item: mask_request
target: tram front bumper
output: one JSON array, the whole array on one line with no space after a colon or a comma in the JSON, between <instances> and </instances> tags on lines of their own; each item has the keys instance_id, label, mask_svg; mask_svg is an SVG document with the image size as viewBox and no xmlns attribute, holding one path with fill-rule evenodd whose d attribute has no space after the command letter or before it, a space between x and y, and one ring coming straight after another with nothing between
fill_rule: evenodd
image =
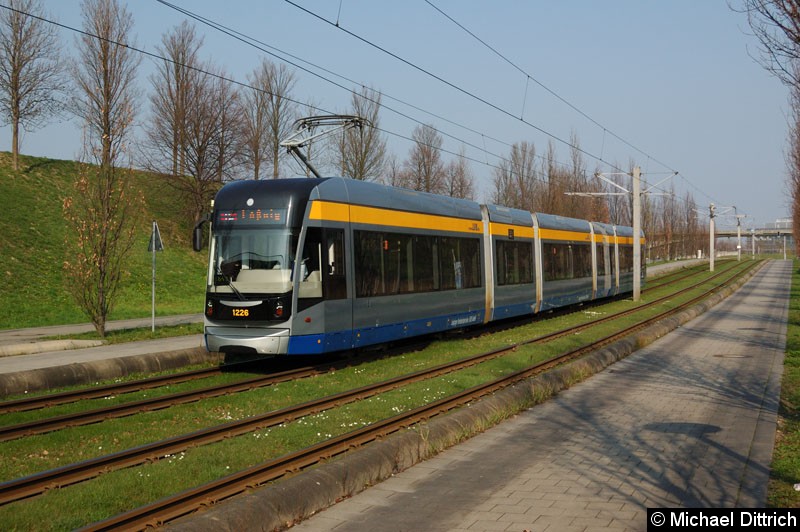
<instances>
[{"instance_id":1,"label":"tram front bumper","mask_svg":"<svg viewBox=\"0 0 800 532\"><path fill-rule=\"evenodd\" d=\"M288 350L290 329L247 327L226 327L206 326L204 336L207 349L212 352L235 353L253 353L269 355L280 354L286 354Z\"/></svg>"}]
</instances>

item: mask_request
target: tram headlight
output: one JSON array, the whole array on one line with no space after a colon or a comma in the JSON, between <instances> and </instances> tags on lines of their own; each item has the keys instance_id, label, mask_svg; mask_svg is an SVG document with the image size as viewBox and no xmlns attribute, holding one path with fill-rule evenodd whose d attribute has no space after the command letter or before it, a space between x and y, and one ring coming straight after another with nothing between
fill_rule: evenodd
<instances>
[{"instance_id":1,"label":"tram headlight","mask_svg":"<svg viewBox=\"0 0 800 532\"><path fill-rule=\"evenodd\" d=\"M281 302L276 303L275 313L274 314L276 318L281 318L283 314L283 306Z\"/></svg>"},{"instance_id":2,"label":"tram headlight","mask_svg":"<svg viewBox=\"0 0 800 532\"><path fill-rule=\"evenodd\" d=\"M210 300L207 301L206 315L209 317L213 316L214 310L213 306L213 302Z\"/></svg>"}]
</instances>

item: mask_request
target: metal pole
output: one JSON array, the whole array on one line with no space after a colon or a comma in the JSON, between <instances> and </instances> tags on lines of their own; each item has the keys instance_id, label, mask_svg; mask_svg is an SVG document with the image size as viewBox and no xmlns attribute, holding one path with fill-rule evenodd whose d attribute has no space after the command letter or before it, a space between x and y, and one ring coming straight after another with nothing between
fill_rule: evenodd
<instances>
[{"instance_id":1,"label":"metal pole","mask_svg":"<svg viewBox=\"0 0 800 532\"><path fill-rule=\"evenodd\" d=\"M709 254L710 270L712 273L715 269L715 224L714 219L715 207L713 203L709 206L710 214L710 219Z\"/></svg>"},{"instance_id":2,"label":"metal pole","mask_svg":"<svg viewBox=\"0 0 800 532\"><path fill-rule=\"evenodd\" d=\"M641 204L640 181L640 169L638 166L633 168L633 231L634 235L633 248L633 268L634 272L633 285L633 302L640 302L641 280Z\"/></svg>"},{"instance_id":3,"label":"metal pole","mask_svg":"<svg viewBox=\"0 0 800 532\"><path fill-rule=\"evenodd\" d=\"M738 239L737 248L738 261L741 261L741 228L740 221L737 216L737 235Z\"/></svg>"},{"instance_id":4,"label":"metal pole","mask_svg":"<svg viewBox=\"0 0 800 532\"><path fill-rule=\"evenodd\" d=\"M156 243L155 234L156 222L153 221L151 234L152 252L152 279L151 302L151 332L154 333L155 329L155 299L156 277Z\"/></svg>"},{"instance_id":5,"label":"metal pole","mask_svg":"<svg viewBox=\"0 0 800 532\"><path fill-rule=\"evenodd\" d=\"M755 254L756 256L755 249L755 233L754 235L755 228L751 229L751 240L752 254L752 258L755 259Z\"/></svg>"}]
</instances>

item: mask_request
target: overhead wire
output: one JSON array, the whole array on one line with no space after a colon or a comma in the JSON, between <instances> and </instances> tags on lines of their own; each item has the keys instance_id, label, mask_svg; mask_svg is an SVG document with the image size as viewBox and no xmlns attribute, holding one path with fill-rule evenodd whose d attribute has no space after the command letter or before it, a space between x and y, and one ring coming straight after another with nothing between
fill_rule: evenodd
<instances>
[{"instance_id":1,"label":"overhead wire","mask_svg":"<svg viewBox=\"0 0 800 532\"><path fill-rule=\"evenodd\" d=\"M354 90L329 79L322 75L298 64L297 61L353 84L381 94L389 99L482 137L485 143L486 138L511 148L512 144L465 125L422 108L416 105L368 87L363 83L354 80L261 41L215 21L164 0L155 0L159 3L252 47L305 72L356 95ZM494 153L488 150L485 145L482 147L461 138L448 133L439 128L435 128L437 132L456 141L501 160L507 160L506 156ZM380 103L381 107L420 125L428 125L413 117L387 105ZM495 169L500 167L448 150L440 149L445 153L483 164L487 164ZM552 161L557 167L568 167L567 163ZM392 135L416 142L412 139L399 134ZM377 100L366 98L377 105ZM536 155L537 159L544 160L542 156Z\"/></svg>"},{"instance_id":2,"label":"overhead wire","mask_svg":"<svg viewBox=\"0 0 800 532\"><path fill-rule=\"evenodd\" d=\"M483 45L504 61L527 77L527 82L532 81L544 90L601 129L617 139L624 144L645 156L651 158L663 167L672 170L669 165L660 162L644 151L618 135L603 125L539 80L512 61L507 57L441 9L429 0L423 0L439 13Z\"/></svg>"},{"instance_id":3,"label":"overhead wire","mask_svg":"<svg viewBox=\"0 0 800 532\"><path fill-rule=\"evenodd\" d=\"M262 88L253 86L235 79L191 65L186 65L166 57L126 43L116 42L77 28L43 17L23 12L12 7L0 4L3 8L14 11L79 34L106 41L119 46L123 46L142 55L193 70L204 75L220 79L240 87L271 94L270 92ZM204 24L258 49L278 59L351 93L356 94L354 90L338 83L265 49L259 47L249 41L258 41L164 0L156 1ZM507 157L489 151L485 145L486 138L505 145L512 145L501 140L425 110L417 106L389 97L403 104L479 135L484 139L484 147L474 144L436 128L437 132L500 160L508 162ZM439 147L440 152L493 168L501 170L501 166L460 153ZM401 139L431 147L405 135L381 128L376 128L381 132ZM332 111L284 96L287 101L301 106L319 109L333 115ZM357 84L359 84L345 77L284 52L280 51L288 56L293 57L328 73ZM382 107L421 125L428 125L400 111L382 104ZM557 166L568 167L566 163L555 160L549 161ZM540 181L544 181L541 177L533 176ZM544 161L541 155L534 156ZM597 158L584 151L589 157Z\"/></svg>"},{"instance_id":4,"label":"overhead wire","mask_svg":"<svg viewBox=\"0 0 800 532\"><path fill-rule=\"evenodd\" d=\"M674 170L670 165L665 164L617 134L603 125L536 78L488 43L429 0L423 0L431 7L480 43L519 72L526 76L526 88L525 93L527 98L527 86L531 80L544 90L598 127L603 130L603 146L601 150L601 158L604 151L606 134L610 135L629 147L665 168L669 169L671 173L679 176L688 184L708 199L713 200L710 196L700 189L679 172ZM523 114L525 105L523 101ZM647 173L652 175L652 171Z\"/></svg>"},{"instance_id":5,"label":"overhead wire","mask_svg":"<svg viewBox=\"0 0 800 532\"><path fill-rule=\"evenodd\" d=\"M167 62L176 66L183 67L207 76L225 81L240 87L271 95L275 95L267 90L196 66L184 64L159 54L151 52L128 43L122 43L96 35L81 29L77 28L5 5L0 4L0 8L16 12L75 33L107 42L114 45L124 47L132 51L154 59ZM439 147L439 151L494 168L500 168L490 163L449 150ZM282 95L284 99L297 105L319 110L329 114L335 114L334 111L304 102ZM444 132L436 130L440 133L493 156L502 159L502 157L478 146ZM414 143L420 142L405 135L382 128L375 128L383 133ZM349 92L355 93L351 88L338 85ZM403 115L412 120L424 126L423 123L411 117ZM433 147L422 142L422 146ZM336 83L323 77L327 82ZM402 115L399 111L393 111ZM310 73L315 73L304 69Z\"/></svg>"},{"instance_id":6,"label":"overhead wire","mask_svg":"<svg viewBox=\"0 0 800 532\"><path fill-rule=\"evenodd\" d=\"M326 18L298 4L292 0L283 0L288 4L368 45L420 72L488 106L497 111L515 119L559 142L587 156L616 170L622 169L604 159L602 154L598 156L526 120L522 117L517 117L509 111L467 90L371 41L341 26L338 21L334 23ZM598 122L522 69L473 33L427 0L427 3L482 43L499 56L551 94L615 138L665 168L669 169L677 175L679 173L666 164L653 157L603 126ZM707 193L700 191L704 196L709 197ZM692 184L695 189L701 191L696 185ZM686 177L682 176L685 181L689 182Z\"/></svg>"},{"instance_id":7,"label":"overhead wire","mask_svg":"<svg viewBox=\"0 0 800 532\"><path fill-rule=\"evenodd\" d=\"M255 43L271 48L279 53L303 62L331 75L335 76L362 87L366 86L341 75L292 55L218 23L163 0L156 1L189 17L258 49L274 57L353 94L358 94L352 89L340 84L257 45ZM437 132L502 161L508 161L506 157L493 153L486 148L485 143L486 138L505 145L510 146L510 144L474 129L441 116L399 99L386 95L387 98L471 132L480 135L484 140L484 146L481 147L435 128ZM189 65L183 65L168 58L128 44L109 41L154 59L165 61L194 70L203 74L221 79L241 87L272 94L262 88L256 87L229 77ZM419 70L505 114L514 117L509 112L429 72L339 26L337 21L336 27L362 41L390 55ZM617 170L622 170L597 156L590 153L571 143L560 138L533 124L521 119L521 121L550 137L584 154ZM65 24L27 13L24 14L76 33L103 40L108 40L80 29L69 26ZM449 150L440 148L441 152L494 168L501 169L498 165L489 163L488 159L482 160ZM421 125L428 125L400 111L381 104L380 106ZM382 128L377 128L383 133L412 142L418 142L414 139ZM318 109L330 113L331 111L286 97L287 101L303 106ZM299 6L289 0L285 1L331 25L331 22ZM705 196L710 197L681 175L682 179ZM2 7L13 11L22 12L8 6L0 5ZM507 61L511 62L487 44L487 46ZM551 161L560 166L568 166L557 161ZM442 12L446 16L461 27L461 25ZM531 76L532 80L538 84L543 85ZM537 158L544 160L542 156L536 155ZM440 11L436 6L428 2L433 7ZM372 92L380 92L373 89L369 88ZM473 34L464 28L468 33ZM568 105L573 106L564 100Z\"/></svg>"},{"instance_id":8,"label":"overhead wire","mask_svg":"<svg viewBox=\"0 0 800 532\"><path fill-rule=\"evenodd\" d=\"M348 92L356 94L353 89L335 82L318 73L296 63L298 61L332 76L334 76L354 85L365 88L373 92L378 92L382 96L420 112L451 124L477 135L483 135L500 144L511 146L511 144L493 137L462 124L380 91L368 87L363 83L350 78L261 41L215 21L164 0L156 0L156 1L222 33L234 38L296 68L336 86ZM382 107L402 117L422 125L424 123L396 109L381 104ZM458 137L447 135L453 139L479 149L481 149ZM374 103L378 103L374 100L368 100ZM447 134L437 129L443 134Z\"/></svg>"},{"instance_id":9,"label":"overhead wire","mask_svg":"<svg viewBox=\"0 0 800 532\"><path fill-rule=\"evenodd\" d=\"M513 114L509 111L470 91L453 83L434 73L357 34L298 4L291 0L284 0L285 2L319 20L346 33L356 39L370 46L420 72L479 102L528 126L553 139L597 161L605 164L613 168L618 169L614 164L604 160L600 157L587 151L580 147L541 127Z\"/></svg>"}]
</instances>

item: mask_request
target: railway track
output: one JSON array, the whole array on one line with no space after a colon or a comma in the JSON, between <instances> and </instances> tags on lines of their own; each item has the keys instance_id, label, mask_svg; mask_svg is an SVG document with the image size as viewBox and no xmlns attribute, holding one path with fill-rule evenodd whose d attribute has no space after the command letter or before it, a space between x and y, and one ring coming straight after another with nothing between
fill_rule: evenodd
<instances>
[{"instance_id":1,"label":"railway track","mask_svg":"<svg viewBox=\"0 0 800 532\"><path fill-rule=\"evenodd\" d=\"M136 401L18 424L0 427L0 442L103 421L107 419L122 417L234 393L238 393L296 379L305 378L340 369L355 362L342 361L294 369L263 376L251 378L228 384L222 384L204 388ZM222 372L218 367L175 375L171 378L167 377L155 377L151 386L150 379L124 384L118 387L103 387L103 391L95 388L85 391L86 398L104 397L109 395L109 389L116 393L126 393L121 390L139 390L145 387L154 387L156 382L173 383L216 375ZM671 294L638 307L586 322L582 324L538 338L532 341L539 343L582 331L602 323L617 319L659 304L675 296ZM693 285L678 293L683 293L726 274L727 269L721 269L716 275ZM77 399L81 395L81 390L69 393L69 397ZM42 401L47 402L51 397L42 397ZM650 289L660 288L665 282ZM679 279L686 278L683 274Z\"/></svg>"},{"instance_id":2,"label":"railway track","mask_svg":"<svg viewBox=\"0 0 800 532\"><path fill-rule=\"evenodd\" d=\"M185 435L48 471L0 484L0 505L39 494L53 487L61 487L94 477L103 472L158 459L193 446L201 445L281 423L378 394L417 381L431 378L477 364L498 357L523 345L544 342L640 311L642 306L633 309L596 319L589 322L509 346L393 379L306 403ZM597 348L600 344L596 342L525 370L539 372ZM684 293L725 274L727 270L684 289ZM676 297L674 293L651 302L646 306L654 306ZM640 328L664 316L659 315L634 326ZM599 341L607 343L620 336L630 332L625 331ZM691 301L701 299L722 286L717 286ZM521 375L531 375L522 371Z\"/></svg>"},{"instance_id":3,"label":"railway track","mask_svg":"<svg viewBox=\"0 0 800 532\"><path fill-rule=\"evenodd\" d=\"M467 404L487 395L582 356L694 305L733 282L756 265L751 265L731 279L720 285L714 287L674 308L639 322L630 327L527 368L471 388L421 407L405 412L362 428L233 474L215 481L96 523L81 529L87 531L97 531L125 529L141 529L157 526L253 488L316 464L430 418Z\"/></svg>"},{"instance_id":4,"label":"railway track","mask_svg":"<svg viewBox=\"0 0 800 532\"><path fill-rule=\"evenodd\" d=\"M226 371L236 370L237 366L245 368L251 363L246 362L238 364L229 364L223 367L207 368L142 379L51 394L47 394L0 402L0 414L40 409L87 400L103 398L187 382L217 376ZM658 277L649 283L642 293L647 293L673 282L680 281L693 275L705 268L704 264L683 269ZM311 367L296 368L299 378ZM5 436L0 429L0 442L17 436ZM150 404L141 410L163 408L155 404ZM721 261L717 264L722 267L726 262L730 265L733 261ZM192 397L187 397L185 402L192 401ZM28 435L39 432L30 432L21 435ZM206 393L215 393L211 388ZM287 370L286 375L290 375L291 370ZM522 321L527 323L529 318Z\"/></svg>"}]
</instances>

